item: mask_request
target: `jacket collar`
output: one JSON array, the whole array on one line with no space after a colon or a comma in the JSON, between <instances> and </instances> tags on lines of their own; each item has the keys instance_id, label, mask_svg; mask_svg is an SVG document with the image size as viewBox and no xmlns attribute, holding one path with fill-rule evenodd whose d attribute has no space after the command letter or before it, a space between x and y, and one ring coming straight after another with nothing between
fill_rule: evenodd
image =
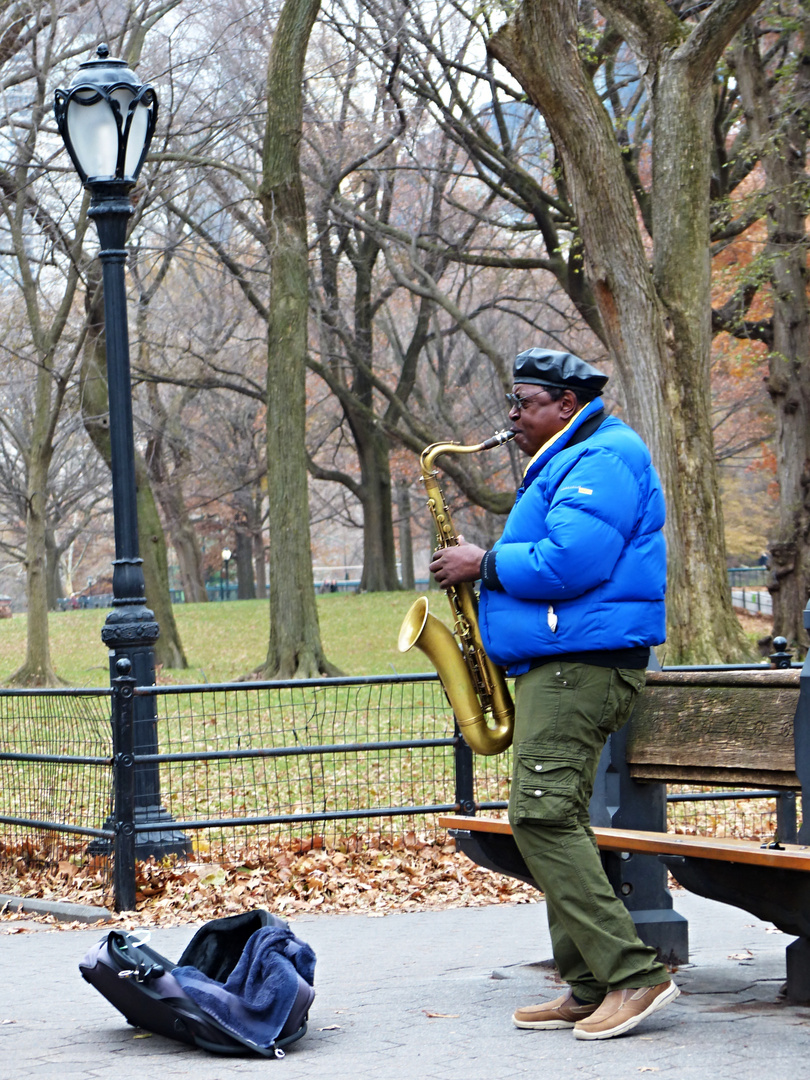
<instances>
[{"instance_id":1,"label":"jacket collar","mask_svg":"<svg viewBox=\"0 0 810 1080\"><path fill-rule=\"evenodd\" d=\"M564 428L545 443L537 452L525 468L522 489L529 485L539 472L553 456L573 441L577 441L574 436L592 417L595 421L598 414L602 414L600 421L604 418L604 404L600 399L596 398L580 409L571 419ZM592 433L593 428L585 436Z\"/></svg>"}]
</instances>

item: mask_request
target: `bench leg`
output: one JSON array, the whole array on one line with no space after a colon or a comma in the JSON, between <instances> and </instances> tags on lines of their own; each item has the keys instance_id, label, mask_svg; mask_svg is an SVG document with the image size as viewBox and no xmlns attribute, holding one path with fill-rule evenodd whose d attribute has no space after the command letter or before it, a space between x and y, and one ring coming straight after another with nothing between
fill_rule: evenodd
<instances>
[{"instance_id":1,"label":"bench leg","mask_svg":"<svg viewBox=\"0 0 810 1080\"><path fill-rule=\"evenodd\" d=\"M643 942L656 950L662 962L671 967L677 967L689 962L688 919L673 910L660 909L630 910L639 937Z\"/></svg>"},{"instance_id":2,"label":"bench leg","mask_svg":"<svg viewBox=\"0 0 810 1080\"><path fill-rule=\"evenodd\" d=\"M673 910L671 894L666 886L666 869L657 857L632 853L602 852L602 861L609 880L616 893L624 902L635 924L638 935L644 943L656 949L662 962L670 966L676 966L687 963L689 958L688 920L682 915Z\"/></svg>"},{"instance_id":3,"label":"bench leg","mask_svg":"<svg viewBox=\"0 0 810 1080\"><path fill-rule=\"evenodd\" d=\"M656 856L629 853L603 852L602 859L608 878L617 895L621 897L634 920L640 939L657 950L663 962L673 966L688 962L688 921L673 910L672 898L667 886L667 870ZM625 760L628 729L626 725L622 730L610 736L600 759L590 811L592 826L666 832L666 786L661 783L639 783L631 777Z\"/></svg>"},{"instance_id":4,"label":"bench leg","mask_svg":"<svg viewBox=\"0 0 810 1080\"><path fill-rule=\"evenodd\" d=\"M805 937L799 937L786 948L786 962L787 978L785 994L788 1001L799 1004L810 1004L810 940Z\"/></svg>"}]
</instances>

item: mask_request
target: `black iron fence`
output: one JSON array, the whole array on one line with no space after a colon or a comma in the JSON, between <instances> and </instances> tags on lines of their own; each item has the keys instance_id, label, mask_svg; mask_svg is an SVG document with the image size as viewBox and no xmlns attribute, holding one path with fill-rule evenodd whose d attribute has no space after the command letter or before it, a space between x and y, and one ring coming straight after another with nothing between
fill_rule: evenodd
<instances>
[{"instance_id":1,"label":"black iron fence","mask_svg":"<svg viewBox=\"0 0 810 1080\"><path fill-rule=\"evenodd\" d=\"M36 830L47 830L49 835L44 845L64 855L70 836L83 843L85 838L111 840L113 834L102 826L113 810L112 731L109 689L0 690L0 826L0 851L43 847L43 840L35 836Z\"/></svg>"},{"instance_id":2,"label":"black iron fence","mask_svg":"<svg viewBox=\"0 0 810 1080\"><path fill-rule=\"evenodd\" d=\"M747 589L762 588L766 589L771 576L770 571L767 566L760 565L753 567L739 567L729 568L727 572L729 583L732 588L743 588Z\"/></svg>"},{"instance_id":3,"label":"black iron fence","mask_svg":"<svg viewBox=\"0 0 810 1080\"><path fill-rule=\"evenodd\" d=\"M134 865L140 839L160 832L183 833L198 856L215 859L226 848L247 850L261 838L286 834L317 836L327 846L349 828L374 821L374 829L406 830L418 819L430 830L433 815L476 804L487 809L505 806L510 765L505 757L476 760L454 731L453 719L438 679L434 675L140 688L128 674L121 674L110 691L0 691L0 857L17 858L35 853L64 859L84 850L107 859L117 908L134 906ZM160 754L139 754L133 743L132 713L135 699L145 696L154 700ZM135 772L157 767L164 814L157 820L143 815Z\"/></svg>"},{"instance_id":4,"label":"black iron fence","mask_svg":"<svg viewBox=\"0 0 810 1080\"><path fill-rule=\"evenodd\" d=\"M187 838L186 850L204 860L250 850L270 838L308 836L329 847L351 830L406 831L418 821L426 832L434 828L434 814L505 810L509 784L511 753L488 758L473 756L458 735L440 683L434 675L188 686L138 687L124 668L110 690L0 691L0 860L92 858L105 866L118 910L131 909L135 901L135 862L145 838L167 833ZM783 840L796 806L793 793L670 791L671 815L679 827L700 832L772 836L778 827ZM159 754L143 754L133 743L132 715L135 699L146 696L153 700ZM158 769L161 807L158 819L141 807L137 771Z\"/></svg>"}]
</instances>

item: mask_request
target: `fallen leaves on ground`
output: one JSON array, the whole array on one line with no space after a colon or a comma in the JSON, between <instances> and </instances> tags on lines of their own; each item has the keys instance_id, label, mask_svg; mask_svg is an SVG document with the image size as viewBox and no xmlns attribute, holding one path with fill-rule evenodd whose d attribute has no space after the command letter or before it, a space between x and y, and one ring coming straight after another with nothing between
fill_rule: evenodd
<instances>
[{"instance_id":1,"label":"fallen leaves on ground","mask_svg":"<svg viewBox=\"0 0 810 1080\"><path fill-rule=\"evenodd\" d=\"M450 907L536 902L540 895L530 885L483 869L455 850L454 842L443 835L432 837L409 832L402 835L356 834L329 845L320 836L262 842L246 853L243 848L221 849L215 861L199 860L137 863L136 904L138 926L164 926L200 922L262 907L284 917L302 913L361 913L372 915ZM107 867L101 859L62 858L58 861L36 860L30 851L0 860L0 891L25 899L51 900L112 907ZM1 919L33 918L31 914L17 915L3 911ZM119 922L133 922L132 912L114 916Z\"/></svg>"}]
</instances>

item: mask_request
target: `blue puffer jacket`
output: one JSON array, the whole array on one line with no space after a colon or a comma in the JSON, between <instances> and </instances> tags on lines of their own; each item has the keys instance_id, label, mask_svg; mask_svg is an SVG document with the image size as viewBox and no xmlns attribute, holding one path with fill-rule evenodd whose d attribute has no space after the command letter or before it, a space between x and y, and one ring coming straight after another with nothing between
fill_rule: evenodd
<instances>
[{"instance_id":1,"label":"blue puffer jacket","mask_svg":"<svg viewBox=\"0 0 810 1080\"><path fill-rule=\"evenodd\" d=\"M494 547L496 572L504 591L482 587L479 612L482 641L492 660L506 667L510 676L526 673L534 659L552 655L657 645L665 640L666 552L662 529L665 517L663 492L646 446L634 431L617 418L607 417L594 433L577 443L575 434L582 424L601 411L602 403L597 399L586 406L552 444L543 448L529 465L501 537Z\"/></svg>"}]
</instances>

